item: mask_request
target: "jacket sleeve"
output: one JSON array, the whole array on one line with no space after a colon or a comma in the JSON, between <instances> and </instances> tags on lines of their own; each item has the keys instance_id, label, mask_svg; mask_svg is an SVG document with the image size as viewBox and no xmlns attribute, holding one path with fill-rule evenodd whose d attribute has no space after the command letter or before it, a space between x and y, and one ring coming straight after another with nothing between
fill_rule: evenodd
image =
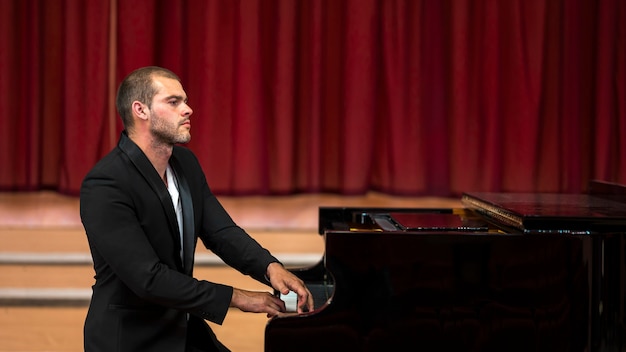
<instances>
[{"instance_id":1,"label":"jacket sleeve","mask_svg":"<svg viewBox=\"0 0 626 352\"><path fill-rule=\"evenodd\" d=\"M230 266L264 284L269 285L266 275L267 268L271 262L281 262L273 256L254 239L247 234L243 229L237 226L216 198L207 187L204 192L203 223L202 231L200 236L206 247L210 249Z\"/></svg>"},{"instance_id":2,"label":"jacket sleeve","mask_svg":"<svg viewBox=\"0 0 626 352\"><path fill-rule=\"evenodd\" d=\"M269 264L280 261L267 250L235 223L210 189L196 157L192 155L192 159L187 161L186 166L194 165L199 170L195 173L200 176L196 179L195 187L200 187L195 190L194 194L200 195L200 222L198 230L198 235L206 247L220 257L226 264L266 285L271 285L266 277L266 271Z\"/></svg>"}]
</instances>

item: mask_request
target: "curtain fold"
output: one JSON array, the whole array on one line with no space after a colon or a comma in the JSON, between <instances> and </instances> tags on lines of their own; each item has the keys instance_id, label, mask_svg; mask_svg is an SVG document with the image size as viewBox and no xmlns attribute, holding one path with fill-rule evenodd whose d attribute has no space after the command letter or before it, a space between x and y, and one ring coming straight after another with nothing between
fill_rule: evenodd
<instances>
[{"instance_id":1,"label":"curtain fold","mask_svg":"<svg viewBox=\"0 0 626 352\"><path fill-rule=\"evenodd\" d=\"M109 119L114 110L109 104L108 73L109 30L108 3L77 0L65 0L65 10L62 31L63 35L58 44L63 47L61 71L61 76L43 89L55 89L56 84L61 83L62 91L60 99L63 103L59 121L62 129L60 144L63 152L59 161L59 190L67 193L76 192L84 177L96 160L109 151L110 147Z\"/></svg>"},{"instance_id":2,"label":"curtain fold","mask_svg":"<svg viewBox=\"0 0 626 352\"><path fill-rule=\"evenodd\" d=\"M340 0L240 0L236 1L200 0L115 0L92 2L65 0L55 4L42 0L0 0L0 191L52 189L75 195L87 170L115 145L111 138L123 129L113 106L111 83L116 85L132 70L145 65L165 66L180 75L193 109L191 149L195 151L216 194L261 195L319 192L358 194L374 190L392 194L454 196L464 191L583 192L591 178L626 184L626 5L620 0L509 0Z\"/></svg>"}]
</instances>

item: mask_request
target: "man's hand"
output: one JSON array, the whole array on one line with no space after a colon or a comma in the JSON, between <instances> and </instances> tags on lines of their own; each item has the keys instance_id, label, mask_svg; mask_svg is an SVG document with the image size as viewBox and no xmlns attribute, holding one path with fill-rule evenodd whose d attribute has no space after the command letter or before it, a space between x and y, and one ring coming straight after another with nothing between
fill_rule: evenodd
<instances>
[{"instance_id":1,"label":"man's hand","mask_svg":"<svg viewBox=\"0 0 626 352\"><path fill-rule=\"evenodd\" d=\"M285 303L281 300L268 292L264 292L248 291L234 288L230 306L238 308L245 312L266 313L269 318L280 314L286 311Z\"/></svg>"},{"instance_id":2,"label":"man's hand","mask_svg":"<svg viewBox=\"0 0 626 352\"><path fill-rule=\"evenodd\" d=\"M314 310L314 305L313 296L305 285L304 282L292 273L287 270L279 263L274 262L268 265L267 271L267 275L273 288L280 292L281 294L285 295L292 291L296 293L298 297L297 302L297 312L301 313ZM283 303L283 310L284 308L284 301Z\"/></svg>"}]
</instances>

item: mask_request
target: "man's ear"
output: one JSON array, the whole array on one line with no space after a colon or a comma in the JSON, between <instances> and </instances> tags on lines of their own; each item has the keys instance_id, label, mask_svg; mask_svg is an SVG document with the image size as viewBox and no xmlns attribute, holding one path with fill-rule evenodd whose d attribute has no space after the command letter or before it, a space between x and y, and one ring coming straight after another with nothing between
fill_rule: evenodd
<instances>
[{"instance_id":1,"label":"man's ear","mask_svg":"<svg viewBox=\"0 0 626 352\"><path fill-rule=\"evenodd\" d=\"M133 115L137 116L138 118L143 120L147 120L148 116L148 107L144 104L138 101L133 101L131 108L133 112Z\"/></svg>"}]
</instances>

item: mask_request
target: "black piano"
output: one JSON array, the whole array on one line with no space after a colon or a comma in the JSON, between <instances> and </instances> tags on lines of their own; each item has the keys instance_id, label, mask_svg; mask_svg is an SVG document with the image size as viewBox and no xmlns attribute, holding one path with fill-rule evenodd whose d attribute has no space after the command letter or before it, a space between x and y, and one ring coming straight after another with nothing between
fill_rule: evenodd
<instances>
[{"instance_id":1,"label":"black piano","mask_svg":"<svg viewBox=\"0 0 626 352\"><path fill-rule=\"evenodd\" d=\"M319 231L325 242L325 254L316 266L291 270L305 281L315 297L315 310L303 314L271 318L267 323L265 333L265 351L612 351L626 351L625 284L626 186L592 180L587 194L466 193L462 195L463 208L455 209L324 207L319 208Z\"/></svg>"}]
</instances>

